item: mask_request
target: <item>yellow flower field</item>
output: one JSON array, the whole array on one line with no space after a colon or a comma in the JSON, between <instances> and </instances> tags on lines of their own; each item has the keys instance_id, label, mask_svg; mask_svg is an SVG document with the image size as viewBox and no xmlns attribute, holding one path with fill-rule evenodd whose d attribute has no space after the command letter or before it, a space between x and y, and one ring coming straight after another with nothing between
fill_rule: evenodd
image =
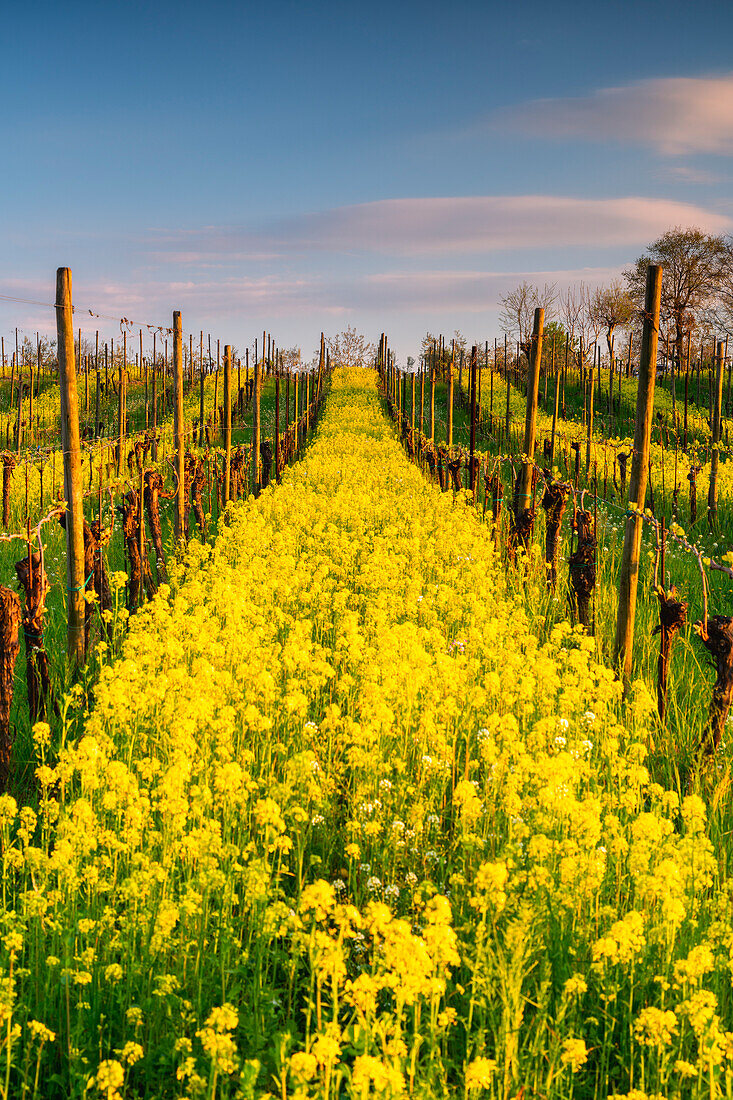
<instances>
[{"instance_id":1,"label":"yellow flower field","mask_svg":"<svg viewBox=\"0 0 733 1100\"><path fill-rule=\"evenodd\" d=\"M44 725L35 727L40 792L37 812L0 799L3 857L0 1010L0 1097L270 1097L285 1100L386 1097L585 1098L716 1097L733 1093L733 893L726 850L697 794L682 799L653 782L645 765L653 702L642 686L622 712L619 685L594 658L594 641L561 624L544 644L528 633L526 612L511 596L487 526L463 498L440 493L409 463L381 411L373 372L337 372L321 426L304 459L257 499L231 507L214 548L192 544L185 568L132 623L121 659L105 668L82 736L53 753Z\"/></svg>"}]
</instances>

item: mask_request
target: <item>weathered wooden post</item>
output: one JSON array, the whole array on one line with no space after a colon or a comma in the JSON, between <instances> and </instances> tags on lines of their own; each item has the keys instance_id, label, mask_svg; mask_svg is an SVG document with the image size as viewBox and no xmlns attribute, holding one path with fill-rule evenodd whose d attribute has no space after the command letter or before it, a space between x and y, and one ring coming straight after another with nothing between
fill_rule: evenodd
<instances>
[{"instance_id":1,"label":"weathered wooden post","mask_svg":"<svg viewBox=\"0 0 733 1100\"><path fill-rule=\"evenodd\" d=\"M224 483L224 508L230 500L231 446L231 362L232 358L231 345L225 345L224 352L224 383L223 388L224 410L224 438L225 460Z\"/></svg>"},{"instance_id":2,"label":"weathered wooden post","mask_svg":"<svg viewBox=\"0 0 733 1100\"><path fill-rule=\"evenodd\" d=\"M219 415L218 412L218 393L220 366L220 340L217 340L217 362L214 383L214 395L213 414L214 430L218 438L217 424Z\"/></svg>"},{"instance_id":3,"label":"weathered wooden post","mask_svg":"<svg viewBox=\"0 0 733 1100\"><path fill-rule=\"evenodd\" d=\"M416 400L415 385L416 380L414 368L412 369L410 377L411 381L411 429L414 437L415 425L415 404Z\"/></svg>"},{"instance_id":4,"label":"weathered wooden post","mask_svg":"<svg viewBox=\"0 0 733 1100\"><path fill-rule=\"evenodd\" d=\"M182 320L180 311L173 311L173 358L174 380L174 429L176 481L174 531L175 540L178 545L186 537L185 524L185 451L183 421L183 373L182 350Z\"/></svg>"},{"instance_id":5,"label":"weathered wooden post","mask_svg":"<svg viewBox=\"0 0 733 1100\"><path fill-rule=\"evenodd\" d=\"M435 440L435 393L436 373L435 350L435 344L434 342L432 362L430 370L430 439L433 444Z\"/></svg>"},{"instance_id":6,"label":"weathered wooden post","mask_svg":"<svg viewBox=\"0 0 733 1100\"><path fill-rule=\"evenodd\" d=\"M16 447L18 458L20 455L22 444L22 405L23 389L22 374L19 374L18 393L18 403L16 427Z\"/></svg>"},{"instance_id":7,"label":"weathered wooden post","mask_svg":"<svg viewBox=\"0 0 733 1100\"><path fill-rule=\"evenodd\" d=\"M293 459L298 456L300 449L300 432L299 417L300 413L299 404L299 371L296 369L293 374Z\"/></svg>"},{"instance_id":8,"label":"weathered wooden post","mask_svg":"<svg viewBox=\"0 0 733 1100\"><path fill-rule=\"evenodd\" d=\"M708 503L708 522L711 527L717 526L718 470L719 466L719 446L721 431L722 400L724 367L724 345L722 341L718 341L716 351L716 370L714 396L714 406L712 424L711 465L709 482Z\"/></svg>"},{"instance_id":9,"label":"weathered wooden post","mask_svg":"<svg viewBox=\"0 0 733 1100\"><path fill-rule=\"evenodd\" d=\"M594 388L596 369L596 357L598 360L598 372L600 380L600 349L598 346L594 351L594 359L590 374L588 393L587 438L586 436L586 468L585 472L587 481L589 476L591 457L594 415Z\"/></svg>"},{"instance_id":10,"label":"weathered wooden post","mask_svg":"<svg viewBox=\"0 0 733 1100\"><path fill-rule=\"evenodd\" d=\"M280 444L280 385L281 363L276 362L275 371L275 469L276 483L280 483L282 472L281 467Z\"/></svg>"},{"instance_id":11,"label":"weathered wooden post","mask_svg":"<svg viewBox=\"0 0 733 1100\"><path fill-rule=\"evenodd\" d=\"M99 364L97 362L96 375L95 415L95 429L94 436L98 440L101 434L100 417L100 399L101 377Z\"/></svg>"},{"instance_id":12,"label":"weathered wooden post","mask_svg":"<svg viewBox=\"0 0 733 1100\"><path fill-rule=\"evenodd\" d=\"M126 334L125 339L122 364L118 369L118 433L117 456L116 471L118 478L122 471L124 440L124 412L123 381L126 359Z\"/></svg>"},{"instance_id":13,"label":"weathered wooden post","mask_svg":"<svg viewBox=\"0 0 733 1100\"><path fill-rule=\"evenodd\" d=\"M506 445L511 450L510 438L511 422L510 394L511 388L509 376L509 367L507 338L505 334L504 347L504 375L506 390L505 430Z\"/></svg>"},{"instance_id":14,"label":"weathered wooden post","mask_svg":"<svg viewBox=\"0 0 733 1100\"><path fill-rule=\"evenodd\" d=\"M469 486L472 492L476 493L475 445L476 441L476 406L477 394L476 390L477 380L477 346L473 345L471 353L470 372L470 437Z\"/></svg>"},{"instance_id":15,"label":"weathered wooden post","mask_svg":"<svg viewBox=\"0 0 733 1100\"><path fill-rule=\"evenodd\" d=\"M650 265L647 271L642 340L639 365L639 377L632 461L629 489L629 508L643 512L648 470L656 372L662 280L662 265ZM639 559L643 523L640 513L627 516L619 580L619 600L614 651L615 659L627 686L632 668L634 625L638 583Z\"/></svg>"},{"instance_id":16,"label":"weathered wooden post","mask_svg":"<svg viewBox=\"0 0 733 1100\"><path fill-rule=\"evenodd\" d=\"M84 570L83 505L83 493L80 448L78 403L73 322L72 291L72 274L70 268L58 268L57 273L56 298L57 336L64 477L64 490L67 506L65 530L67 553L67 593L68 605L67 650L69 658L77 664L83 663L85 654L84 619L85 602L84 598L85 576Z\"/></svg>"},{"instance_id":17,"label":"weathered wooden post","mask_svg":"<svg viewBox=\"0 0 733 1100\"><path fill-rule=\"evenodd\" d=\"M141 581L144 582L150 570L147 554L145 535L144 485L145 473L145 462L141 460L140 465L138 492L138 514L137 518L138 528L138 548L141 565ZM141 605L144 601L144 585L142 582L140 587L141 599Z\"/></svg>"},{"instance_id":18,"label":"weathered wooden post","mask_svg":"<svg viewBox=\"0 0 733 1100\"><path fill-rule=\"evenodd\" d=\"M30 388L29 386L28 440L31 444L33 439L34 395L34 366L32 358L29 361L29 374ZM88 359L85 374L87 389L87 394L85 398L88 409Z\"/></svg>"},{"instance_id":19,"label":"weathered wooden post","mask_svg":"<svg viewBox=\"0 0 733 1100\"><path fill-rule=\"evenodd\" d=\"M449 448L453 446L453 411L454 389L455 351L455 341L452 341L452 348L448 379L447 412L447 444Z\"/></svg>"},{"instance_id":20,"label":"weathered wooden post","mask_svg":"<svg viewBox=\"0 0 733 1100\"><path fill-rule=\"evenodd\" d=\"M555 372L555 385L552 424L551 437L550 468L554 467L557 421L559 406L560 384L562 372L559 366ZM567 335L566 337L566 355L567 353Z\"/></svg>"},{"instance_id":21,"label":"weathered wooden post","mask_svg":"<svg viewBox=\"0 0 733 1100\"><path fill-rule=\"evenodd\" d=\"M312 390L313 370L306 371L304 399L305 399L305 432L307 438L311 425L311 410Z\"/></svg>"},{"instance_id":22,"label":"weathered wooden post","mask_svg":"<svg viewBox=\"0 0 733 1100\"><path fill-rule=\"evenodd\" d=\"M259 496L260 480L260 405L261 371L257 355L255 353L253 392L252 450L253 494Z\"/></svg>"},{"instance_id":23,"label":"weathered wooden post","mask_svg":"<svg viewBox=\"0 0 733 1100\"><path fill-rule=\"evenodd\" d=\"M523 446L524 456L516 500L516 518L529 507L532 496L532 472L534 464L534 455L536 439L537 411L539 376L542 349L544 318L544 308L536 307L534 314L534 320L528 380L524 442Z\"/></svg>"}]
</instances>

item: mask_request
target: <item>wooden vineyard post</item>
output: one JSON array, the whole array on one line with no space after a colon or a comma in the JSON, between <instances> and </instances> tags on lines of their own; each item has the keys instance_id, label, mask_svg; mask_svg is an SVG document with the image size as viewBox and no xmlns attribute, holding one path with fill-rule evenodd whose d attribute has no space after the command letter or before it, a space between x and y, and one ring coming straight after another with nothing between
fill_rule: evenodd
<instances>
[{"instance_id":1,"label":"wooden vineyard post","mask_svg":"<svg viewBox=\"0 0 733 1100\"><path fill-rule=\"evenodd\" d=\"M84 610L85 564L83 530L83 493L79 430L79 421L72 304L72 277L70 268L58 268L57 273L56 298L57 336L64 477L64 492L67 505L65 530L67 553L67 597L68 601L67 650L69 658L79 665L85 660Z\"/></svg>"},{"instance_id":2,"label":"wooden vineyard post","mask_svg":"<svg viewBox=\"0 0 733 1100\"><path fill-rule=\"evenodd\" d=\"M648 471L656 370L662 278L662 266L650 265L647 271L642 340L639 364L639 376L632 461L629 489L629 511L636 509L639 514L627 515L619 579L619 599L614 650L615 662L619 666L626 686L629 681L632 666L634 626L638 584L639 558L642 533L642 519Z\"/></svg>"},{"instance_id":3,"label":"wooden vineyard post","mask_svg":"<svg viewBox=\"0 0 733 1100\"><path fill-rule=\"evenodd\" d=\"M310 430L311 424L311 414L310 410L312 390L312 382L313 372L311 370L306 373L305 402L305 425L306 437Z\"/></svg>"},{"instance_id":4,"label":"wooden vineyard post","mask_svg":"<svg viewBox=\"0 0 733 1100\"><path fill-rule=\"evenodd\" d=\"M411 383L411 429L414 437L415 425L415 372L413 368L410 375Z\"/></svg>"},{"instance_id":5,"label":"wooden vineyard post","mask_svg":"<svg viewBox=\"0 0 733 1100\"><path fill-rule=\"evenodd\" d=\"M138 488L139 494L137 503L138 505L138 548L141 566L141 582L140 586L141 602L144 602L144 583L149 570L149 564L146 559L144 495L145 467L144 460L140 464L139 484Z\"/></svg>"},{"instance_id":6,"label":"wooden vineyard post","mask_svg":"<svg viewBox=\"0 0 733 1100\"><path fill-rule=\"evenodd\" d=\"M100 392L101 382L99 365L97 362L96 373L96 385L95 408L95 430L94 434L95 440L99 438L101 433L100 426Z\"/></svg>"},{"instance_id":7,"label":"wooden vineyard post","mask_svg":"<svg viewBox=\"0 0 733 1100\"><path fill-rule=\"evenodd\" d=\"M127 354L123 353L122 365L118 368L118 441L116 471L118 478L122 472L123 455L124 427L123 379L126 355Z\"/></svg>"},{"instance_id":8,"label":"wooden vineyard post","mask_svg":"<svg viewBox=\"0 0 733 1100\"><path fill-rule=\"evenodd\" d=\"M18 404L16 430L16 448L18 457L20 456L22 441L22 397L23 391L22 376L19 372L18 393Z\"/></svg>"},{"instance_id":9,"label":"wooden vineyard post","mask_svg":"<svg viewBox=\"0 0 733 1100\"><path fill-rule=\"evenodd\" d=\"M253 394L252 448L253 494L259 496L260 472L260 379L261 375L260 366L257 356L255 354L254 371Z\"/></svg>"},{"instance_id":10,"label":"wooden vineyard post","mask_svg":"<svg viewBox=\"0 0 733 1100\"><path fill-rule=\"evenodd\" d=\"M588 395L587 433L586 444L586 480L588 479L590 470L592 439L593 435L594 407L594 384L596 371L595 367L596 353L594 351L594 360L590 375ZM600 380L600 349L597 349L598 353L598 371Z\"/></svg>"},{"instance_id":11,"label":"wooden vineyard post","mask_svg":"<svg viewBox=\"0 0 733 1100\"><path fill-rule=\"evenodd\" d=\"M327 357L325 345L325 336L322 331L321 337L317 382L316 401L316 411L320 400L322 378L327 362Z\"/></svg>"},{"instance_id":12,"label":"wooden vineyard post","mask_svg":"<svg viewBox=\"0 0 733 1100\"><path fill-rule=\"evenodd\" d=\"M284 377L286 377L285 398L284 404L285 410L285 459L286 465L292 458L289 451L290 443L290 401L291 379L291 370L289 366Z\"/></svg>"},{"instance_id":13,"label":"wooden vineyard post","mask_svg":"<svg viewBox=\"0 0 733 1100\"><path fill-rule=\"evenodd\" d=\"M455 342L453 342L449 371L448 383L447 428L447 446L450 448L453 444L453 412L454 390L455 344Z\"/></svg>"},{"instance_id":14,"label":"wooden vineyard post","mask_svg":"<svg viewBox=\"0 0 733 1100\"><path fill-rule=\"evenodd\" d=\"M555 381L554 398L552 422L551 439L550 468L552 469L554 465L557 421L559 406L560 383L562 371L559 366L555 373ZM566 354L567 352L567 336L566 338Z\"/></svg>"},{"instance_id":15,"label":"wooden vineyard post","mask_svg":"<svg viewBox=\"0 0 733 1100\"><path fill-rule=\"evenodd\" d=\"M152 426L153 432L152 455L154 460L157 461L157 408L158 404L157 383L157 368L156 345L156 334L154 331L153 336L152 375Z\"/></svg>"},{"instance_id":16,"label":"wooden vineyard post","mask_svg":"<svg viewBox=\"0 0 733 1100\"><path fill-rule=\"evenodd\" d=\"M435 355L435 348L434 350L433 359L430 371L430 439L433 444L435 440L435 376L436 372Z\"/></svg>"},{"instance_id":17,"label":"wooden vineyard post","mask_svg":"<svg viewBox=\"0 0 733 1100\"><path fill-rule=\"evenodd\" d=\"M724 368L724 346L722 341L718 341L716 352L716 371L714 397L714 408L712 422L712 434L711 463L708 498L708 522L710 527L716 527L717 521L718 472L719 462L719 447L721 432L722 399Z\"/></svg>"},{"instance_id":18,"label":"wooden vineyard post","mask_svg":"<svg viewBox=\"0 0 733 1100\"><path fill-rule=\"evenodd\" d=\"M475 468L476 416L476 401L477 395L476 391L477 375L477 346L473 345L471 353L470 374L470 448L469 471L469 486L472 492L476 493L476 478L477 472Z\"/></svg>"},{"instance_id":19,"label":"wooden vineyard post","mask_svg":"<svg viewBox=\"0 0 733 1100\"><path fill-rule=\"evenodd\" d=\"M146 431L149 427L149 386L148 369L149 365L148 360L145 360L144 367L144 392L145 414L145 425ZM142 353L142 335L141 337L141 355Z\"/></svg>"},{"instance_id":20,"label":"wooden vineyard post","mask_svg":"<svg viewBox=\"0 0 733 1100\"><path fill-rule=\"evenodd\" d=\"M276 360L275 371L275 463L276 481L279 485L281 478L280 447L280 369Z\"/></svg>"},{"instance_id":21,"label":"wooden vineyard post","mask_svg":"<svg viewBox=\"0 0 733 1100\"><path fill-rule=\"evenodd\" d=\"M527 392L524 442L523 446L524 456L516 500L516 519L527 509L532 498L532 475L536 438L539 373L542 351L544 312L543 307L536 307L534 314L534 320Z\"/></svg>"},{"instance_id":22,"label":"wooden vineyard post","mask_svg":"<svg viewBox=\"0 0 733 1100\"><path fill-rule=\"evenodd\" d=\"M504 346L504 372L506 392L505 429L505 433L506 445L509 450L511 449L510 438L511 418L510 397L510 389L508 351L507 338L505 335Z\"/></svg>"},{"instance_id":23,"label":"wooden vineyard post","mask_svg":"<svg viewBox=\"0 0 733 1100\"><path fill-rule=\"evenodd\" d=\"M204 375L203 348L203 333L201 333L200 377L199 410L198 442L200 447L203 446L204 437L205 401L204 396L204 384L205 380Z\"/></svg>"},{"instance_id":24,"label":"wooden vineyard post","mask_svg":"<svg viewBox=\"0 0 733 1100\"><path fill-rule=\"evenodd\" d=\"M293 459L299 455L300 447L300 432L299 417L300 413L299 406L299 372L296 368L293 373L293 425L294 429L293 438Z\"/></svg>"},{"instance_id":25,"label":"wooden vineyard post","mask_svg":"<svg viewBox=\"0 0 733 1100\"><path fill-rule=\"evenodd\" d=\"M213 421L215 434L218 438L217 424L219 420L218 405L218 391L220 367L220 341L217 339L217 362L215 374L214 385Z\"/></svg>"},{"instance_id":26,"label":"wooden vineyard post","mask_svg":"<svg viewBox=\"0 0 733 1100\"><path fill-rule=\"evenodd\" d=\"M34 377L34 368L33 359L29 360L29 375L30 385L29 389L28 434L28 438L29 444L33 442L33 422L34 408L33 399ZM87 395L85 400L88 410L88 364L87 362L86 375Z\"/></svg>"},{"instance_id":27,"label":"wooden vineyard post","mask_svg":"<svg viewBox=\"0 0 733 1100\"><path fill-rule=\"evenodd\" d=\"M225 459L224 482L224 508L230 500L231 447L231 364L232 358L231 345L225 345L224 352L224 384L223 389L224 411L224 439Z\"/></svg>"},{"instance_id":28,"label":"wooden vineyard post","mask_svg":"<svg viewBox=\"0 0 733 1100\"><path fill-rule=\"evenodd\" d=\"M173 311L173 358L174 380L174 430L176 483L175 502L174 533L177 545L185 538L185 502L184 498L185 486L183 415L183 376L182 353L182 321L180 311Z\"/></svg>"}]
</instances>

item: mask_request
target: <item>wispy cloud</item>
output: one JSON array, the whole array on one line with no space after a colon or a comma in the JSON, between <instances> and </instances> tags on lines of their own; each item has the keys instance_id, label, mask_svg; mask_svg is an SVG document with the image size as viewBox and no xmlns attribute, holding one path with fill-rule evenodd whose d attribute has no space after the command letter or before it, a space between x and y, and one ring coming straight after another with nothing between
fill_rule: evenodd
<instances>
[{"instance_id":1,"label":"wispy cloud","mask_svg":"<svg viewBox=\"0 0 733 1100\"><path fill-rule=\"evenodd\" d=\"M125 284L91 283L84 288L83 301L104 315L101 320L86 313L81 304L74 320L87 333L97 329L114 337L119 330L119 317L127 317L138 323L167 324L173 308L182 309L186 331L244 321L291 319L355 317L369 312L387 316L433 312L487 313L496 307L499 297L524 279L541 284L554 281L560 288L582 280L592 286L608 281L619 274L618 268L582 268L551 270L518 270L505 272L466 270L383 271L360 275L289 278L271 276L260 278L225 277L211 280L153 280ZM11 315L26 326L33 325L46 332L51 331L52 311L40 318L34 310L19 317L17 306ZM0 300L0 317L4 303Z\"/></svg>"},{"instance_id":2,"label":"wispy cloud","mask_svg":"<svg viewBox=\"0 0 733 1100\"><path fill-rule=\"evenodd\" d=\"M718 77L704 78L677 77L652 79L623 86L598 89L586 96L533 100L493 112L489 121L491 126L519 131L532 136L559 139L576 139L600 142L613 141L626 144L648 145L663 154L670 156L705 153L733 155L733 73Z\"/></svg>"},{"instance_id":3,"label":"wispy cloud","mask_svg":"<svg viewBox=\"0 0 733 1100\"><path fill-rule=\"evenodd\" d=\"M705 169L701 169L689 164L672 161L665 161L659 172L660 176L669 176L687 183L702 185L712 185L722 182L724 177L719 174Z\"/></svg>"},{"instance_id":4,"label":"wispy cloud","mask_svg":"<svg viewBox=\"0 0 733 1100\"><path fill-rule=\"evenodd\" d=\"M402 271L370 274L353 286L354 299L359 307L384 311L397 310L401 311L450 310L470 312L483 312L496 307L499 297L524 280L539 284L554 283L560 288L582 281L591 287L608 282L620 274L619 268L590 268L501 272L483 271Z\"/></svg>"},{"instance_id":5,"label":"wispy cloud","mask_svg":"<svg viewBox=\"0 0 733 1100\"><path fill-rule=\"evenodd\" d=\"M586 246L632 246L643 244L674 224L695 225L709 232L723 232L733 225L732 219L694 204L641 197L586 199L565 196L525 195L393 199L347 206L291 218L260 230L237 227L209 227L161 236L154 242L155 256L189 264L196 255L209 264L214 256L237 261L259 248L265 255L324 252L351 253L379 253L399 256L458 253L463 254L515 249Z\"/></svg>"}]
</instances>

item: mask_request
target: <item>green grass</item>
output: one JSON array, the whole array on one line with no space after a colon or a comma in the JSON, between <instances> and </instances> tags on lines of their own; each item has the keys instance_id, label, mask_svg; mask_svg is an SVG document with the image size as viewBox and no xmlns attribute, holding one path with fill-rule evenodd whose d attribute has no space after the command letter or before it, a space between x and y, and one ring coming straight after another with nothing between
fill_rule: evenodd
<instances>
[{"instance_id":1,"label":"green grass","mask_svg":"<svg viewBox=\"0 0 733 1100\"><path fill-rule=\"evenodd\" d=\"M53 695L59 702L71 685L74 674L66 659L66 550L64 533L55 519L43 526L44 563L50 586L46 606L44 642L49 657ZM52 501L62 492L63 475L60 451L34 448L24 452L12 480L9 533L25 532L27 515L34 526L50 509ZM10 789L20 802L33 801L33 771L36 765L28 713L25 648L21 633L21 648L15 668L15 682L11 721L14 744L14 768ZM212 447L190 445L192 454L207 458L211 476L203 495L210 542L215 538L222 510L218 504L212 463L218 459L219 469L223 469L223 433L211 428ZM99 515L98 483L100 443L83 444L84 514L89 523ZM168 492L174 487L170 457L173 451L172 416L161 394L159 414L160 448L157 464L149 454L145 469L160 469ZM121 479L103 469L102 515L104 527L109 525L112 516L111 493L115 508L122 494L131 488L139 490L139 477L135 469L131 480L125 462ZM108 574L126 572L127 564L120 516L115 514L111 537L102 551ZM27 555L25 539L0 542L0 583L15 589L15 562ZM261 396L261 439L275 440L275 378L264 377ZM132 434L145 430L145 386L130 385L127 404ZM161 499L160 506L164 551L169 565L176 560L173 528L173 502ZM232 447L251 447L253 410L251 404L242 415L232 416ZM185 398L184 413L189 441L193 422L199 411L199 390L198 383ZM100 666L93 652L83 677L87 696L92 690ZM205 418L213 413L215 381L212 375L205 380ZM125 632L125 620L115 615L112 655L117 652ZM93 648L101 634L101 621L96 613L91 642ZM285 382L281 386L281 432L285 432ZM148 557L154 577L154 549L146 530ZM192 511L189 528L189 538L200 538ZM105 408L116 415L116 399L111 391ZM116 592L119 610L125 607L126 593L124 588ZM115 436L101 440L104 453L116 442ZM222 399L221 379L217 395L219 406ZM292 417L294 392L291 386L290 405ZM41 471L43 471L43 498L41 502ZM57 419L56 439L61 428ZM274 458L271 475L275 477Z\"/></svg>"},{"instance_id":2,"label":"green grass","mask_svg":"<svg viewBox=\"0 0 733 1100\"><path fill-rule=\"evenodd\" d=\"M714 673L693 624L703 618L703 591L697 559L670 537L666 555L666 587L676 586L679 598L688 603L687 624L677 637L670 663L667 716L653 748L654 775L661 784L682 789L707 720ZM618 598L618 577L628 504L628 489L625 497L614 491L612 465L608 466L604 495L603 468L598 470L598 500L594 496L594 478L585 479L585 427L571 420L558 426L582 442L578 497L586 488L585 508L597 509L597 579L592 608L597 658L612 665ZM681 488L677 505L672 498L674 451L666 445L659 427L655 427L657 463L653 473L656 520L682 524L689 540L701 547L706 556L719 557L733 546L733 463L724 452L721 456L721 490L717 527L712 531L707 523L706 472L699 476L698 519L692 524L682 454L678 453L678 482ZM575 609L568 567L573 498L571 494L564 516L559 556L558 585L554 592L547 589L544 559L545 517L539 489L536 498L536 518L531 551L519 570L508 569L509 588L526 602L532 632L546 640L557 623L572 617ZM653 587L657 539L652 524L644 524L634 643L634 676L642 680L655 699L659 640L653 633L659 621L659 603ZM486 421L477 438L477 448L493 470L497 454L507 455L506 439L490 432L488 391L484 384L481 404ZM733 615L733 584L721 573L708 571L709 614ZM510 403L512 426L510 437L515 470L519 469L523 431L525 398L511 386ZM447 385L438 382L435 397L435 442L442 445L447 442ZM507 460L497 463L503 482L504 507L501 526L501 545L506 546L509 535L508 512L512 498L512 465ZM453 445L468 450L470 435L469 411L454 399ZM494 416L503 425L506 402L504 380L495 379ZM557 447L556 472L562 479L574 480L574 461L567 462L564 448ZM542 455L542 440L549 435L547 415L539 413L538 456ZM429 433L429 388L425 387L424 430ZM484 485L480 477L478 490L479 508L483 510ZM419 381L416 390L416 428L420 412ZM604 442L599 428L593 437ZM662 494L662 468L666 476ZM409 388L406 409L410 413Z\"/></svg>"}]
</instances>

